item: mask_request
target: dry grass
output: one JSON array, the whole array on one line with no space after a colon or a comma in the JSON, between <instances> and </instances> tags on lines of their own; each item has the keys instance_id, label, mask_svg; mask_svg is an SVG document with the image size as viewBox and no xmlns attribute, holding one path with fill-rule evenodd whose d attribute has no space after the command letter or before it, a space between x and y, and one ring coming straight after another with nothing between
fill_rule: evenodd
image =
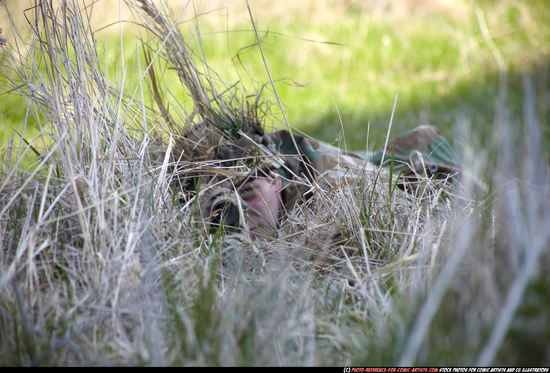
<instances>
[{"instance_id":1,"label":"dry grass","mask_svg":"<svg viewBox=\"0 0 550 373\"><path fill-rule=\"evenodd\" d=\"M210 170L207 159L175 168L182 151L176 149L198 122L197 136L226 142L243 124L247 95L238 90L227 92L168 18L150 18L158 13L144 0L135 0L130 5L146 5L142 27L158 39L149 43L149 60L139 62L139 83L129 90L125 84L127 70L121 69L118 82L109 80L90 33L88 11L69 1L54 9L43 3L38 9L40 32L33 41L18 40L21 53L13 49L3 62L3 74L29 105L28 117L34 116L40 124L40 135L28 145L14 139L2 160L0 185L0 362L4 365L277 365L512 364L521 362L511 335L522 302L529 303L533 293L528 284L547 279L550 216L546 204L550 198L547 156L542 144L531 78L524 77L524 119L506 116L506 85L502 88L495 130L502 138L493 163L466 133L461 138L464 168L488 185L486 192L466 177L459 187L449 189L429 180L417 196L408 195L395 188L396 179L383 170L353 173L328 189L314 182L315 197L288 213L277 238L269 242L252 240L246 232L212 232L197 212L201 194L209 186L208 179L194 191L180 191L180 178ZM154 58L176 69L194 109L172 108L169 121L162 109L147 108L142 97L154 78L149 72ZM525 139L513 133L520 121L525 124ZM36 151L29 168L22 168L24 158ZM519 328L526 336L536 332L530 324ZM537 304L537 316L548 303L547 297ZM549 364L543 350L535 364ZM534 329L546 328L548 320L541 320ZM162 108L162 97L157 93L157 107Z\"/></svg>"}]
</instances>

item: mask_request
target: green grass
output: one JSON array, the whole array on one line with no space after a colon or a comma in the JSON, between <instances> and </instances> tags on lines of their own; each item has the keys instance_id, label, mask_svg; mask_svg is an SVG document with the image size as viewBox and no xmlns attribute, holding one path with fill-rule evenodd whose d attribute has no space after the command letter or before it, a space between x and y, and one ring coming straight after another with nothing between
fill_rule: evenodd
<instances>
[{"instance_id":1,"label":"green grass","mask_svg":"<svg viewBox=\"0 0 550 373\"><path fill-rule=\"evenodd\" d=\"M471 185L467 177L454 189L425 180L427 194L412 196L395 187L398 177L379 169L324 191L311 183L315 196L286 214L277 238L267 242L251 240L247 232L210 231L199 211L209 185L208 181L180 194L169 158L169 135L142 75L146 64L129 27L120 41L116 26L96 34L96 46L84 45L73 32L87 29L73 13L67 31L59 23L53 44L35 43L21 65L3 64L1 86L7 88L6 79L22 71L36 73L21 80L24 90L4 95L0 103L3 141L26 124L25 141L44 129L32 148L16 137L12 153L1 157L0 187L0 365L370 365L549 365L548 276L550 235L548 151L550 91L548 83L549 14L547 2L456 2L450 10L440 0L403 1L400 8L377 9L378 2L303 2L273 3L273 8L251 1L266 60L291 125L335 144L363 151L370 121L369 150L383 145L396 93L398 97L392 135L426 121L438 125L463 156L463 166L481 185ZM243 4L207 13L181 25L197 61L206 56L197 66L220 91L236 83L252 96L266 83L263 98L272 104L267 127L285 127ZM180 126L194 106L175 71L160 63L154 66L172 116ZM101 26L119 10L99 12ZM99 62L82 62L84 55L93 56L97 48ZM182 175L194 177L193 167L183 164ZM48 24L54 14L42 7ZM59 69L52 69L58 58L64 63ZM500 101L500 89L507 94L507 101Z\"/></svg>"},{"instance_id":2,"label":"green grass","mask_svg":"<svg viewBox=\"0 0 550 373\"><path fill-rule=\"evenodd\" d=\"M397 17L390 12L381 16L372 15L353 4L343 8L330 22L321 17L304 17L298 12L290 12L281 18L269 18L269 12L261 11L257 22L267 63L291 125L325 141L342 144L338 139L343 128L348 146L356 150L365 150L368 122L371 126L369 147L382 146L395 96L398 95L394 124L394 134L409 129L420 123L435 123L448 138L453 136L452 129L460 116L467 116L475 124L474 132L484 139L490 136L494 103L499 84L497 63L481 30L482 25L476 11L483 13L491 39L501 55L509 78L510 109L515 116L521 114L518 98L521 92L518 76L526 72L533 73L540 89L544 90L548 84L550 46L550 6L545 1L496 3L484 1L477 3L458 3L457 11L441 9L410 17ZM225 25L224 8L184 23L183 30L191 35L200 29L206 61L227 85L238 84L253 92L268 81L246 10L242 6L237 14L228 14L230 26ZM116 76L122 64L117 25L96 34L105 65ZM16 128L24 116L24 105L10 96L1 101L0 111L2 144L6 144L11 128ZM137 80L136 39L128 35L123 41L127 84L131 87ZM163 76L168 88L174 95L173 105L190 106L183 101L184 91L173 73L165 71ZM278 106L274 104L268 126L281 129L284 125ZM195 38L190 48L202 57L201 47ZM268 86L264 96L275 104L274 96ZM543 119L549 117L549 104L541 107Z\"/></svg>"},{"instance_id":3,"label":"green grass","mask_svg":"<svg viewBox=\"0 0 550 373\"><path fill-rule=\"evenodd\" d=\"M353 8L332 22L315 23L291 14L285 17L284 27L258 18L259 27L273 31L263 39L263 48L272 75L283 104L292 125L326 141L333 142L340 133L340 120L345 131L354 135L345 137L350 147L359 150L364 149L368 123L371 122L371 139L374 146L380 146L385 134L395 96L398 95L394 129L396 133L426 122L439 126L446 135L452 135L451 131L458 116L462 114L470 116L477 129L490 127L494 108L493 100L498 89L498 66L482 34L475 7L471 5L465 14L437 13L397 20L390 17L371 17L363 12L353 12ZM541 75L548 74L548 62L550 34L547 26L550 20L548 4L540 2L499 5L488 3L481 4L491 36L502 57L511 82L511 108L516 113L522 113L515 95L519 92L516 75L529 70ZM230 81L237 81L235 73L224 74L228 67L228 57L239 56L251 78L260 83L267 81L265 70L258 57L258 49L253 47L239 51L243 46L254 45L253 35L231 32L223 36L230 52L224 54L223 39L213 48L206 47L208 61ZM317 40L339 43L341 46L296 40L288 36L310 37ZM245 73L239 72L242 80L248 78ZM520 18L518 7L525 13ZM275 35L279 32L289 36Z\"/></svg>"}]
</instances>

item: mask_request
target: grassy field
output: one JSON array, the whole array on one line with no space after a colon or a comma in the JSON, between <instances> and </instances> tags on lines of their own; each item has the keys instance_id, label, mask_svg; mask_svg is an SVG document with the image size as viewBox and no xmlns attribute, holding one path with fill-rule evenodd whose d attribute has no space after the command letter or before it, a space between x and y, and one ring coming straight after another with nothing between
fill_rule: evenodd
<instances>
[{"instance_id":1,"label":"grassy field","mask_svg":"<svg viewBox=\"0 0 550 373\"><path fill-rule=\"evenodd\" d=\"M436 124L461 154L462 164L478 183L463 182L455 190L425 181L432 192L412 197L393 187L390 176L369 177L322 192L284 218L278 237L270 242L252 241L245 232L211 234L198 212L202 190L178 191L170 157L176 132L162 116L145 71L147 60L138 36L151 43L151 52L181 43L161 31L158 38L128 20L156 24L149 18L137 18L123 2L101 0L94 6L89 29L87 8L62 14L60 9L38 8L41 32L41 41L33 40L24 16L25 2L7 2L14 24L2 9L0 21L8 45L1 50L0 142L3 146L0 184L0 365L550 365L550 232L548 156L550 141L550 4L546 1L335 1L249 1L265 59L265 65L245 2L213 2L168 3L187 46L168 56L160 55L154 66L165 107L178 128L189 122L193 110L208 116L189 92L193 74L180 78L186 50L204 80L237 105L254 99L260 90L266 130L287 127L268 76L269 71L290 126L316 138L355 150L373 150L384 144L393 112L391 136L422 123Z\"/></svg>"},{"instance_id":2,"label":"grassy field","mask_svg":"<svg viewBox=\"0 0 550 373\"><path fill-rule=\"evenodd\" d=\"M510 111L516 116L521 115L521 76L525 73L533 74L540 103L540 114L543 122L550 116L548 102L550 39L550 6L546 1L456 2L435 1L404 1L391 5L381 2L302 2L298 5L283 2L274 9L268 3L256 2L252 4L269 68L291 125L325 141L343 144L342 135L350 133L344 142L354 150L365 150L367 128L370 122L369 143L370 148L382 146L396 95L397 103L393 127L395 133L426 123L436 124L449 139L459 118L466 117L483 145L491 136L495 98L498 92L500 71L506 72ZM182 20L192 19L194 10L199 16L181 26L190 37L199 30L203 49L193 37L192 49L205 57L206 61L227 85L238 84L253 93L269 81L257 46L245 2L224 3L208 2L189 6ZM114 24L97 33L99 49L105 48L104 62L116 76L122 66L118 25ZM0 102L2 144L6 144L11 128L17 128L25 112L25 106L9 95ZM137 72L135 28L125 24L123 40L126 80L135 87ZM94 9L94 24L98 29L131 15L123 4L120 10L116 1ZM174 96L174 105L182 104L184 93L174 74L166 72L163 79ZM274 105L267 126L282 129L284 123L280 110ZM275 100L271 90L266 88L265 98L273 104ZM174 4L174 13L179 15L182 7ZM20 27L25 24L19 15Z\"/></svg>"}]
</instances>

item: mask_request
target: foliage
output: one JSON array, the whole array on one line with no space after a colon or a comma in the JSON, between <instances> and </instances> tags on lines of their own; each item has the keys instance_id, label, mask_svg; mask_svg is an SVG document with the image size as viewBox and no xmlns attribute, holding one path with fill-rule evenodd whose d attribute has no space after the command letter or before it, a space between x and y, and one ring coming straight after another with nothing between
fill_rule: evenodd
<instances>
[{"instance_id":1,"label":"foliage","mask_svg":"<svg viewBox=\"0 0 550 373\"><path fill-rule=\"evenodd\" d=\"M461 92L459 83L415 83L424 63L445 65L443 76L467 74L469 67L455 64L495 50L473 48L470 37L509 52L534 34L492 41L483 35L484 10L467 12L463 24L448 17L440 22L448 33L436 34L448 48L430 50L428 36L420 31L426 18L406 23L414 32L403 39L398 28L382 18L363 19L366 11L353 2L345 12L355 23L332 26L379 44L368 65L377 66L364 82L349 77L342 84L365 84L398 55L406 74L393 82L382 74L368 109L390 114L395 89L413 92L434 89L441 109L430 103L435 118L450 117L447 133L454 122L464 167L470 174L453 190L429 180L415 196L396 188L398 176L379 170L325 191L313 184L315 196L288 214L276 239L268 242L251 239L247 232L209 231L198 211L203 184L192 191L178 190L177 178L212 166L204 159L177 172L177 144L193 123L218 138L229 134L217 122L223 119L230 129L239 129L251 111L253 119L277 122L278 114L247 103L276 101L264 85L218 72L217 49L202 41L211 34L199 30L200 18L185 16L188 33L172 28L175 17L159 17L147 0L129 2L139 12L143 41L133 56L120 50L120 68L113 69L89 23L94 8L70 0L57 6L41 1L33 39L16 36L20 47L2 50L2 91L14 89L13 110L27 109L13 117L16 128L35 127L36 137L20 130L3 154L0 181L0 362L4 365L424 365L548 364L548 277L550 212L545 207L550 195L546 141L548 104L543 43L532 75L514 66L474 66L473 84ZM329 54L342 52L348 67L325 65L309 69L301 49L294 57L302 66L279 61L289 37L261 32L268 68L277 67L276 80L287 75L299 81L313 69L338 77L356 68L346 47L328 45ZM299 101L281 80L275 84L293 123L300 107L312 128L317 114L330 119L324 80L309 84L319 94ZM487 17L488 23L504 15L512 25L547 16L543 4L508 3ZM479 102L486 127L477 133L479 118L456 106L453 96ZM244 74L253 80L265 72L260 56ZM367 107L359 94L339 109ZM373 143L383 142L382 129L373 122ZM242 47L238 32L225 32L224 37ZM296 20L290 16L285 25L286 34L295 33ZM239 51L238 60L252 59L252 47ZM326 44L299 41L315 49L322 56ZM402 49L423 52L413 57L401 57ZM258 42L251 33L242 33L250 45ZM491 142L475 135L491 132ZM542 27L538 43L549 37ZM391 52L383 52L388 37ZM410 100L424 99L401 93Z\"/></svg>"}]
</instances>

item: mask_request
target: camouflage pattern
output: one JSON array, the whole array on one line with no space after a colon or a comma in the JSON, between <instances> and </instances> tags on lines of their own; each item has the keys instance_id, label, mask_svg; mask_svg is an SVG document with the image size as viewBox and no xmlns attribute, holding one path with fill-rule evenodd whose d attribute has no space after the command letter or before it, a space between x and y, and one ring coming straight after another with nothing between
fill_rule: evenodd
<instances>
[{"instance_id":1,"label":"camouflage pattern","mask_svg":"<svg viewBox=\"0 0 550 373\"><path fill-rule=\"evenodd\" d=\"M224 168L239 167L244 171L235 172L230 185L226 182L218 187L203 204L211 221L231 225L245 221L247 208L246 203L235 195L251 180L262 178L269 180L280 177L283 185L277 192L280 196L281 214L294 208L295 204L310 198L314 182L322 188L330 188L347 178L356 179L365 172L378 172L380 166L401 176L401 187L413 192L416 184L422 178L453 179L461 171L453 150L435 126L423 125L398 136L387 145L386 150L380 149L371 154L348 152L322 142L283 130L276 131L268 134L255 133L247 135L242 132L240 139L218 151L214 157ZM219 201L228 201L225 205ZM218 217L220 211L224 217Z\"/></svg>"},{"instance_id":2,"label":"camouflage pattern","mask_svg":"<svg viewBox=\"0 0 550 373\"><path fill-rule=\"evenodd\" d=\"M278 154L283 155L285 165L277 170L283 178L282 200L285 210L292 209L297 201L301 201L310 197L311 183L315 181L322 186L328 187L346 175L366 167L375 170L366 159L357 154L342 150L320 141L291 133L286 130L279 130L268 135ZM297 150L291 136L293 136L298 148Z\"/></svg>"},{"instance_id":3,"label":"camouflage pattern","mask_svg":"<svg viewBox=\"0 0 550 373\"><path fill-rule=\"evenodd\" d=\"M387 145L386 151L380 149L371 154L348 152L319 141L298 135L292 135L286 130L277 131L268 135L278 154L285 154L285 166L292 171L292 175L288 175L288 171L283 168L279 169L279 173L287 178L286 184L296 175L304 177L309 181L323 181L329 185L339 182L343 177L352 177L360 172L376 172L377 166L382 165L388 168L392 167L394 173L401 174L403 182L399 185L414 185L420 178L453 179L460 171L460 167L453 149L441 135L436 127L429 125L423 125L399 135ZM308 188L299 184L283 189L283 200L286 208L292 208L295 201L302 197ZM290 136L294 136L298 150L297 150Z\"/></svg>"},{"instance_id":4,"label":"camouflage pattern","mask_svg":"<svg viewBox=\"0 0 550 373\"><path fill-rule=\"evenodd\" d=\"M439 179L455 177L461 170L458 160L452 148L446 140L441 136L439 131L436 127L429 125L421 125L410 131L402 133L389 143L385 153L383 149L378 150L369 159L373 164L389 166L393 156L394 167L397 172L402 172L404 177L410 180L420 177L434 177Z\"/></svg>"}]
</instances>

